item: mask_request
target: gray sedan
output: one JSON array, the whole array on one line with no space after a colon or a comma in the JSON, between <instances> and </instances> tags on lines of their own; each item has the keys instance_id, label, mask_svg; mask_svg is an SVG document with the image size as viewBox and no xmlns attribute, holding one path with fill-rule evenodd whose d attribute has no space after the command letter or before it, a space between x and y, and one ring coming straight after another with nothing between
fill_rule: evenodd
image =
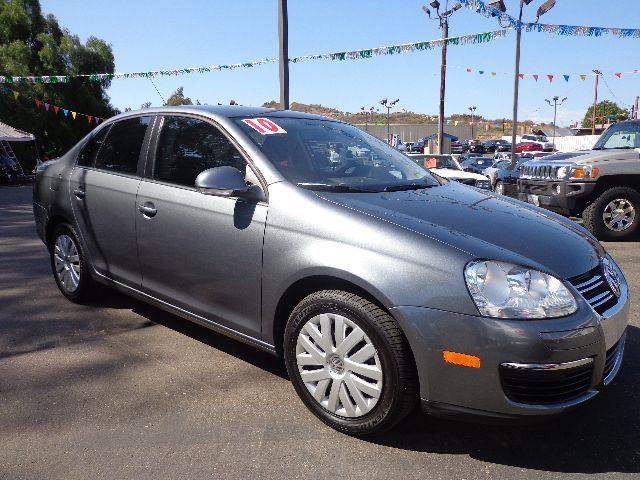
<instances>
[{"instance_id":1,"label":"gray sedan","mask_svg":"<svg viewBox=\"0 0 640 480\"><path fill-rule=\"evenodd\" d=\"M433 175L386 144L349 124L298 112L232 106L160 108L122 114L103 123L64 156L39 166L34 187L34 213L38 232L50 252L53 276L64 297L79 303L100 292L95 283L107 285L255 347L283 356L292 384L307 407L325 423L348 434L361 435L388 430L420 404L425 411L511 417L553 414L585 402L613 380L622 362L629 305L627 284L618 266L590 234L567 219L526 204Z\"/></svg>"}]
</instances>

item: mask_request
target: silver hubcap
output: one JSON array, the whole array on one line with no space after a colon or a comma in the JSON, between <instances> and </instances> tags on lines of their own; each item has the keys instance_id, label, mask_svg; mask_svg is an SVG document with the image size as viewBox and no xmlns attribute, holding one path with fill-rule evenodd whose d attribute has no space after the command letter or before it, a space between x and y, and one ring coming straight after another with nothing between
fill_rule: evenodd
<instances>
[{"instance_id":1,"label":"silver hubcap","mask_svg":"<svg viewBox=\"0 0 640 480\"><path fill-rule=\"evenodd\" d=\"M636 212L634 207L630 201L626 199L615 199L606 206L603 213L603 220L608 229L615 231L624 231L632 225L635 219Z\"/></svg>"},{"instance_id":2,"label":"silver hubcap","mask_svg":"<svg viewBox=\"0 0 640 480\"><path fill-rule=\"evenodd\" d=\"M503 187L502 183L498 183L495 187L495 192L499 194L503 194Z\"/></svg>"},{"instance_id":3,"label":"silver hubcap","mask_svg":"<svg viewBox=\"0 0 640 480\"><path fill-rule=\"evenodd\" d=\"M339 416L355 418L364 415L373 409L378 402L382 391L383 377L381 365L376 348L360 327L350 320L338 314L327 313L315 316L306 322L298 335L296 347L296 358L299 372L303 382L316 401L327 410Z\"/></svg>"},{"instance_id":4,"label":"silver hubcap","mask_svg":"<svg viewBox=\"0 0 640 480\"><path fill-rule=\"evenodd\" d=\"M70 236L64 234L59 236L56 240L54 248L54 262L56 275L61 285L67 292L72 293L78 288L80 277L80 261L78 251L74 241Z\"/></svg>"}]
</instances>

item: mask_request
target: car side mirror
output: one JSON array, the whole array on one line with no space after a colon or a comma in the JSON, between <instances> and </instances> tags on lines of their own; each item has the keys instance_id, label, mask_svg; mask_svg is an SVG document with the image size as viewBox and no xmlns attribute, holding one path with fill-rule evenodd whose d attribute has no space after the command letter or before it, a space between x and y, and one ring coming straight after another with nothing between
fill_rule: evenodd
<instances>
[{"instance_id":1,"label":"car side mirror","mask_svg":"<svg viewBox=\"0 0 640 480\"><path fill-rule=\"evenodd\" d=\"M266 200L263 190L257 185L247 185L244 175L236 168L229 166L222 166L209 169L202 172L198 175L195 181L195 186L198 192L207 195L211 195L227 197L235 197L257 202Z\"/></svg>"}]
</instances>

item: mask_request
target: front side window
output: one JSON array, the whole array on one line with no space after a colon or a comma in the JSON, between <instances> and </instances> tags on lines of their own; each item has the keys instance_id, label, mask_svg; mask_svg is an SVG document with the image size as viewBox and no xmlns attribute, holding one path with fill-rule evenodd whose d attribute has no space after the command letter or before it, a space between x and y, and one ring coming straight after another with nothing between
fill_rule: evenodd
<instances>
[{"instance_id":1,"label":"front side window","mask_svg":"<svg viewBox=\"0 0 640 480\"><path fill-rule=\"evenodd\" d=\"M629 149L640 148L640 123L621 123L610 127L601 137L596 144L594 149Z\"/></svg>"},{"instance_id":2,"label":"front side window","mask_svg":"<svg viewBox=\"0 0 640 480\"><path fill-rule=\"evenodd\" d=\"M136 174L142 146L147 130L153 119L150 115L145 117L137 117L119 121L113 124L109 131L107 136L98 150L95 162L95 168L119 173L132 174Z\"/></svg>"},{"instance_id":3,"label":"front side window","mask_svg":"<svg viewBox=\"0 0 640 480\"><path fill-rule=\"evenodd\" d=\"M231 166L246 174L246 163L243 157L230 141L214 126L200 119L177 116L164 117L157 148L154 170L154 179L185 186L194 187L196 178L202 171L212 168L223 166Z\"/></svg>"},{"instance_id":4,"label":"front side window","mask_svg":"<svg viewBox=\"0 0 640 480\"><path fill-rule=\"evenodd\" d=\"M441 184L422 167L384 142L350 125L328 120L292 118L269 117L237 119L236 123L262 151L268 159L287 180L301 187L322 190L361 191L375 191L422 188Z\"/></svg>"},{"instance_id":5,"label":"front side window","mask_svg":"<svg viewBox=\"0 0 640 480\"><path fill-rule=\"evenodd\" d=\"M98 153L110 128L111 127L107 126L94 135L85 145L78 156L77 163L78 166L89 167L93 167Z\"/></svg>"}]
</instances>

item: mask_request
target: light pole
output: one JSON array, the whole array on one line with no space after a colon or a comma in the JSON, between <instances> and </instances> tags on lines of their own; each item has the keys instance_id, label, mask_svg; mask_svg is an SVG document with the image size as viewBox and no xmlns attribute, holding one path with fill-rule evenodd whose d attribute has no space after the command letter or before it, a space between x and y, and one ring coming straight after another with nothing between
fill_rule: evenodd
<instances>
[{"instance_id":1,"label":"light pole","mask_svg":"<svg viewBox=\"0 0 640 480\"><path fill-rule=\"evenodd\" d=\"M555 151L556 124L557 120L557 107L558 105L562 105L567 99L567 97L565 97L560 100L559 96L555 96L551 99L553 100L545 99L545 100L549 105L554 107L553 133L553 147Z\"/></svg>"},{"instance_id":2,"label":"light pole","mask_svg":"<svg viewBox=\"0 0 640 480\"><path fill-rule=\"evenodd\" d=\"M378 102L387 109L387 143L390 143L390 110L399 102L399 98L392 101L390 101L386 98L384 98Z\"/></svg>"},{"instance_id":3,"label":"light pole","mask_svg":"<svg viewBox=\"0 0 640 480\"><path fill-rule=\"evenodd\" d=\"M430 19L438 21L442 32L442 42L440 88L439 118L438 125L438 153L442 155L442 149L444 129L445 101L446 77L447 53L447 48L446 39L448 38L449 18L455 11L459 10L463 6L458 2L454 3L451 9L447 9L449 0L446 0L444 12L440 12L440 1L434 0L429 4L436 12L437 19L431 17L431 12L428 7L424 6L422 8Z\"/></svg>"},{"instance_id":4,"label":"light pole","mask_svg":"<svg viewBox=\"0 0 640 480\"><path fill-rule=\"evenodd\" d=\"M603 73L598 70L592 70L595 74L595 87L594 102L592 116L592 135L595 135L596 124L596 120L597 116L596 116L598 96L598 86L599 78L601 74Z\"/></svg>"},{"instance_id":5,"label":"light pole","mask_svg":"<svg viewBox=\"0 0 640 480\"><path fill-rule=\"evenodd\" d=\"M533 0L520 0L519 5L519 10L518 23L516 26L516 43L515 62L514 85L513 112L512 142L511 151L511 160L513 166L516 162L516 147L518 107L519 86L520 64L521 42L522 24L523 10L525 5L529 5ZM546 0L538 9L536 15L536 24L539 20L539 18L550 10L555 6L555 0ZM502 12L506 12L506 7L503 0L490 0L487 5L496 9ZM509 25L502 25L501 21L501 27L505 28Z\"/></svg>"},{"instance_id":6,"label":"light pole","mask_svg":"<svg viewBox=\"0 0 640 480\"><path fill-rule=\"evenodd\" d=\"M365 131L368 131L368 120L369 116L373 114L374 108L375 107L370 107L369 111L368 109L367 111L364 106L362 107L361 108L361 114L365 116Z\"/></svg>"},{"instance_id":7,"label":"light pole","mask_svg":"<svg viewBox=\"0 0 640 480\"><path fill-rule=\"evenodd\" d=\"M471 110L471 138L473 141L474 137L474 128L475 112L477 107L475 106L471 106L468 108L470 112Z\"/></svg>"},{"instance_id":8,"label":"light pole","mask_svg":"<svg viewBox=\"0 0 640 480\"><path fill-rule=\"evenodd\" d=\"M278 22L279 44L279 69L280 91L280 105L281 109L289 110L289 72L288 49L288 17L287 0L278 0Z\"/></svg>"}]
</instances>

